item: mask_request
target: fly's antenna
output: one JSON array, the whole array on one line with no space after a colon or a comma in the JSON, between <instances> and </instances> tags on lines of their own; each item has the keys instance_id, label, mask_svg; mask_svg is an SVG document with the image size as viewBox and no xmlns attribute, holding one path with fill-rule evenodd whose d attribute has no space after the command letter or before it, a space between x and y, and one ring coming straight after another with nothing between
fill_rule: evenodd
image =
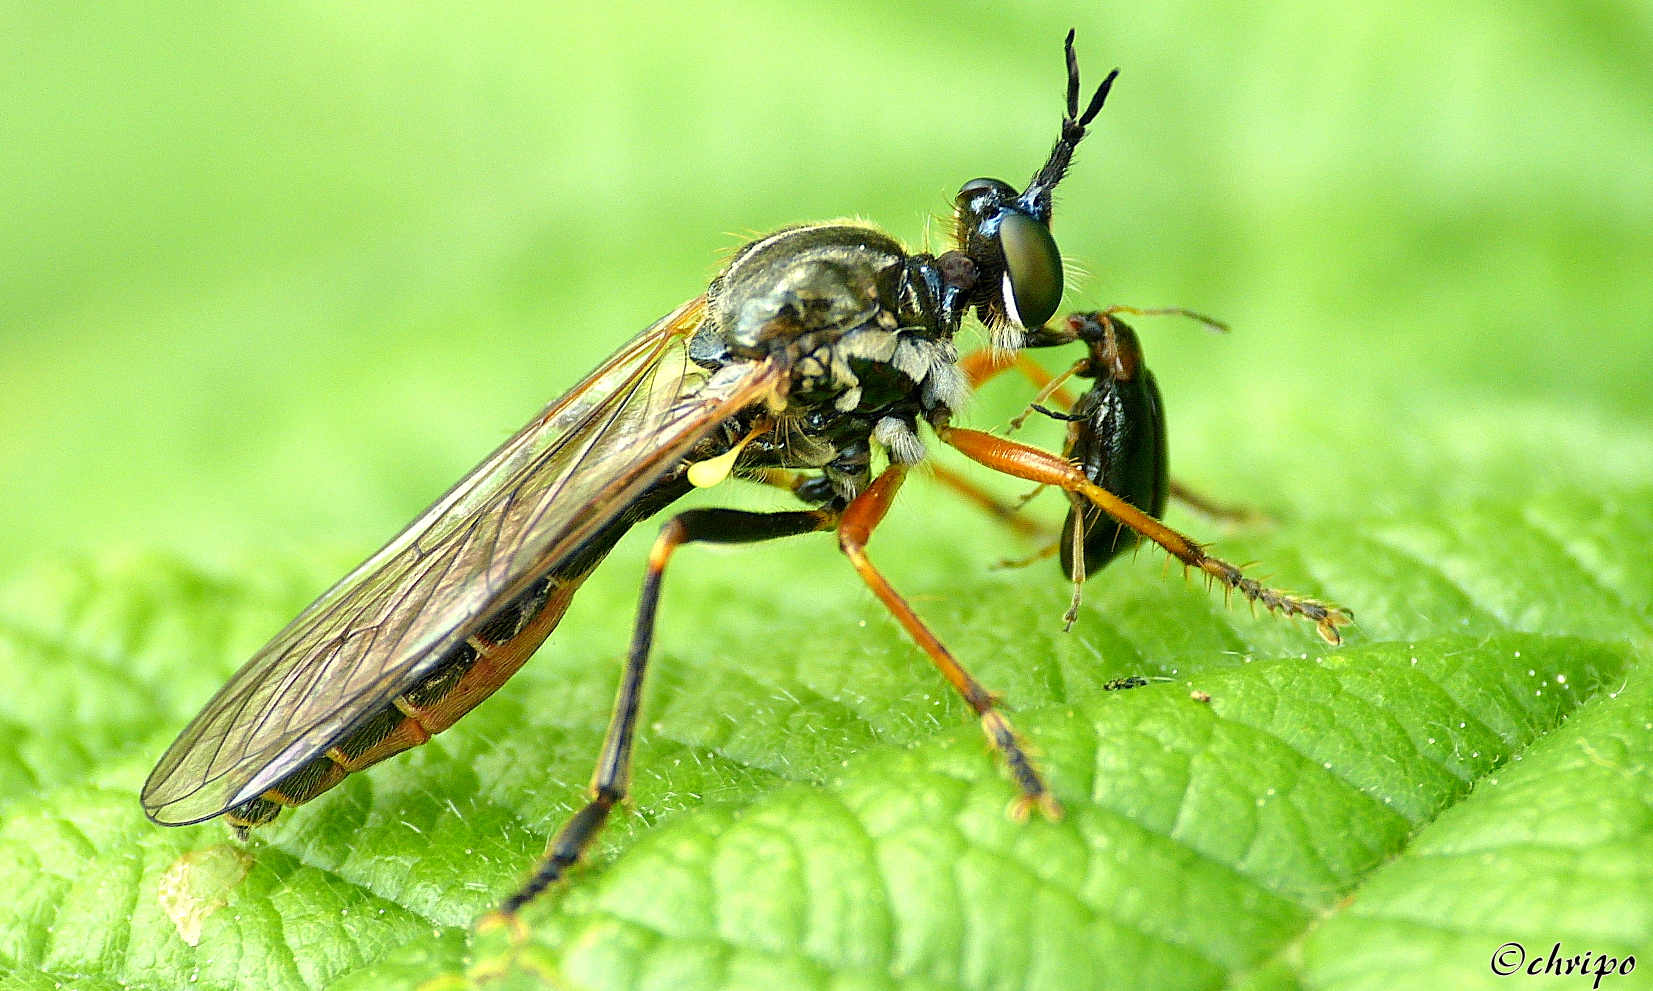
<instances>
[{"instance_id":1,"label":"fly's antenna","mask_svg":"<svg viewBox=\"0 0 1653 991\"><path fill-rule=\"evenodd\" d=\"M1070 29L1065 42L1065 54L1067 70L1066 112L1062 122L1060 136L1043 167L1035 175L1019 200L1031 215L1048 223L1051 214L1053 190L1066 174L1077 146L1087 133L1086 128L1100 112L1119 72L1117 68L1111 71L1096 90L1083 113L1079 112L1080 78L1078 62L1073 46L1075 31Z\"/></svg>"}]
</instances>

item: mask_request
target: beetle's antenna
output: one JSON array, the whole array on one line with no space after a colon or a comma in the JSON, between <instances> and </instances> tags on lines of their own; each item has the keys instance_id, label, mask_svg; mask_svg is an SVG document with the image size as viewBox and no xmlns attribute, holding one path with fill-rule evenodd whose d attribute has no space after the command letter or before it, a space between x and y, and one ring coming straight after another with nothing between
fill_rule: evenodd
<instances>
[{"instance_id":1,"label":"beetle's antenna","mask_svg":"<svg viewBox=\"0 0 1653 991\"><path fill-rule=\"evenodd\" d=\"M1070 29L1065 42L1067 73L1066 112L1062 122L1060 136L1044 165L1033 178L1018 200L1029 213L1039 219L1048 222L1051 214L1053 190L1066 174L1077 146L1087 133L1086 128L1100 112L1119 72L1116 67L1100 84L1083 113L1079 113L1080 78L1078 62L1073 46L1075 31Z\"/></svg>"}]
</instances>

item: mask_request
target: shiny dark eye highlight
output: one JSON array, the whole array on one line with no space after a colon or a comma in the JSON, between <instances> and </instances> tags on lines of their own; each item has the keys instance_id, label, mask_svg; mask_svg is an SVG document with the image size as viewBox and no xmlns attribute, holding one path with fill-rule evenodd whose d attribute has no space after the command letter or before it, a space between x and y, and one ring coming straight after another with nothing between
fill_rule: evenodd
<instances>
[{"instance_id":1,"label":"shiny dark eye highlight","mask_svg":"<svg viewBox=\"0 0 1653 991\"><path fill-rule=\"evenodd\" d=\"M1046 224L1021 213L1006 211L1000 217L998 234L1005 261L1003 292L1007 315L1016 323L1026 328L1039 328L1057 311L1063 293L1064 277L1059 250Z\"/></svg>"},{"instance_id":2,"label":"shiny dark eye highlight","mask_svg":"<svg viewBox=\"0 0 1653 991\"><path fill-rule=\"evenodd\" d=\"M1002 201L1015 199L1019 194L1012 186L1001 180L990 178L978 178L968 182L962 186L956 199L962 204L967 204L977 199L979 194L989 191L998 194L997 198Z\"/></svg>"}]
</instances>

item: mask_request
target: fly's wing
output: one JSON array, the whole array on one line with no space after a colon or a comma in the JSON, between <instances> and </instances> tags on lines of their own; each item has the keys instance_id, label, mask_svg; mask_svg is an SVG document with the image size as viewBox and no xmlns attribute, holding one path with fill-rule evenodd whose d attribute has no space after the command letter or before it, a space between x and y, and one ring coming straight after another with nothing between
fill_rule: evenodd
<instances>
[{"instance_id":1,"label":"fly's wing","mask_svg":"<svg viewBox=\"0 0 1653 991\"><path fill-rule=\"evenodd\" d=\"M711 376L686 358L687 340L705 319L703 296L650 327L511 438L374 556L320 597L232 676L165 754L142 789L142 805L154 821L175 826L210 818L261 793L337 741L359 719L415 685L448 648L466 638L491 612L565 559L661 476L679 466L691 447L727 418L767 396L780 377L771 363L735 364Z\"/></svg>"}]
</instances>

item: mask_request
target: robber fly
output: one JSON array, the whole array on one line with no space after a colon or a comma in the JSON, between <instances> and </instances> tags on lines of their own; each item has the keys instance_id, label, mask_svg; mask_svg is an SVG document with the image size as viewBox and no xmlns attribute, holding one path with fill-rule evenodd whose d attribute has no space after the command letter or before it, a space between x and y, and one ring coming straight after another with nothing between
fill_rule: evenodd
<instances>
[{"instance_id":1,"label":"robber fly","mask_svg":"<svg viewBox=\"0 0 1653 991\"><path fill-rule=\"evenodd\" d=\"M986 324L1000 353L1016 351L1054 315L1063 293L1061 258L1050 230L1052 195L1118 73L1108 74L1083 111L1072 32L1068 33L1066 111L1051 155L1023 191L991 178L965 183L956 199L954 251L916 254L871 225L843 222L786 228L742 246L708 288L635 338L513 436L386 546L319 598L235 673L164 755L142 789L143 807L156 823L181 826L224 814L241 835L331 788L348 775L431 739L481 702L517 670L557 625L576 590L627 530L693 490L732 475L786 487L807 508L765 513L707 507L680 512L664 525L649 557L633 638L587 802L553 838L534 875L501 906L510 914L567 873L627 793L633 742L663 576L672 553L686 543L748 543L830 529L857 572L973 708L1020 792L1016 810L1059 811L1038 768L988 692L965 670L872 564L865 547L911 467L926 458L925 432L990 468L1069 491L1192 566L1255 599L1262 587L1102 486L1062 456L950 424L971 392L953 341L971 311ZM1271 591L1270 608L1310 618L1332 642L1347 615L1335 607Z\"/></svg>"}]
</instances>

